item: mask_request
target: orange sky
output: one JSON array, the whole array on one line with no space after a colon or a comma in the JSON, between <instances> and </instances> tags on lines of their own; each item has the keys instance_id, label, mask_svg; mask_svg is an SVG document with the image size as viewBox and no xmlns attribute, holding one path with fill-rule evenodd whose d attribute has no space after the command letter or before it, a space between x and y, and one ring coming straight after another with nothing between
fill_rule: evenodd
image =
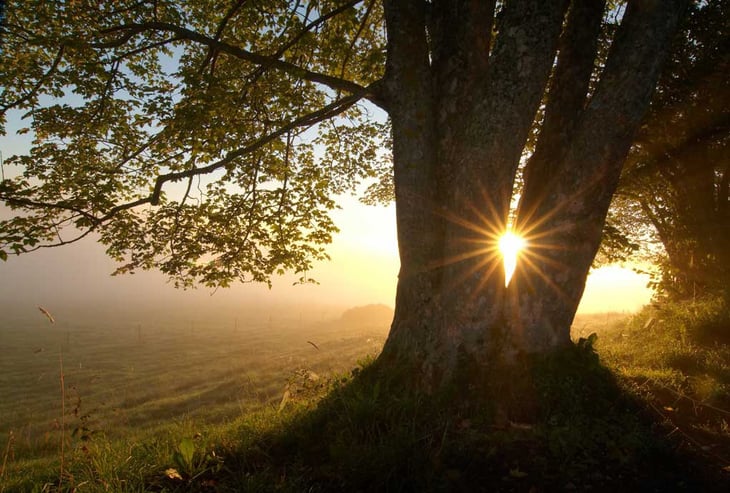
<instances>
[{"instance_id":1,"label":"orange sky","mask_svg":"<svg viewBox=\"0 0 730 493\"><path fill-rule=\"evenodd\" d=\"M221 311L234 310L236 306L258 307L265 317L264 311L278 313L280 305L306 311L312 306L323 313L330 309L333 313L344 307L380 302L393 307L398 268L394 207L374 207L361 205L356 198L344 197L339 202L343 209L334 212L334 218L341 231L329 249L332 261L319 264L311 274L321 284L292 286L293 277L275 277L272 290L263 285L244 284L212 293L211 289L201 288L187 292L174 289L160 273L148 272L116 277L109 276L115 264L104 255L103 248L92 241L84 241L79 244L36 252L19 257L11 256L7 263L0 262L0 302L18 307L25 305L27 310L34 310L35 305L44 305L57 310L63 306L109 306L117 308L154 305L183 308L202 307ZM598 270L590 275L580 312L634 311L647 302L651 294L645 287L646 279L626 269L611 267Z\"/></svg>"}]
</instances>

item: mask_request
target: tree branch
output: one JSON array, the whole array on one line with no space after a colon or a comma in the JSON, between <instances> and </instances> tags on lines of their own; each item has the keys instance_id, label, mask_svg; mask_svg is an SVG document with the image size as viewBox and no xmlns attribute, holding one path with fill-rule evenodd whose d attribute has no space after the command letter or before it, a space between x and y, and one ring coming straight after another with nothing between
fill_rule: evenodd
<instances>
[{"instance_id":1,"label":"tree branch","mask_svg":"<svg viewBox=\"0 0 730 493\"><path fill-rule=\"evenodd\" d=\"M598 46L598 40L606 0L584 0L578 2L574 2L568 14L565 28L561 36L558 47L558 60L549 85L544 121L541 127L535 151L527 162L524 174L525 185L518 208L517 219L522 224L528 224L535 215L541 215L540 207L544 196L551 191L552 181L562 176L554 170L564 157L577 124L583 111Z\"/></svg>"},{"instance_id":2,"label":"tree branch","mask_svg":"<svg viewBox=\"0 0 730 493\"><path fill-rule=\"evenodd\" d=\"M84 217L92 222L96 222L97 218L94 215L76 207L61 202L55 203L49 202L35 201L30 199L22 198L8 197L0 194L0 199L11 206L17 206L35 209L56 209L69 211Z\"/></svg>"},{"instance_id":3,"label":"tree branch","mask_svg":"<svg viewBox=\"0 0 730 493\"><path fill-rule=\"evenodd\" d=\"M145 51L161 47L173 42L183 40L179 37L173 37L167 39L137 48L121 54L113 60L116 62L128 57L136 55Z\"/></svg>"},{"instance_id":4,"label":"tree branch","mask_svg":"<svg viewBox=\"0 0 730 493\"><path fill-rule=\"evenodd\" d=\"M247 0L238 0L236 3L224 16L217 28L213 38L214 40L219 41L222 34L225 28L230 20L235 14L243 5ZM213 48L209 48L208 53L204 61L201 65L201 72L207 64L214 58L214 54L215 52ZM213 61L213 66L215 63Z\"/></svg>"},{"instance_id":5,"label":"tree branch","mask_svg":"<svg viewBox=\"0 0 730 493\"><path fill-rule=\"evenodd\" d=\"M121 41L106 43L117 46L123 44L136 34L151 30L171 32L183 39L202 44L212 49L261 66L270 67L296 76L306 80L324 85L334 90L361 94L360 97L377 98L377 94L367 94L366 88L353 82L336 77L311 71L303 68L274 56L270 56L252 52L206 36L186 28L163 22L147 22L143 23L128 24L105 30L103 33L112 33L120 31L124 32Z\"/></svg>"},{"instance_id":6,"label":"tree branch","mask_svg":"<svg viewBox=\"0 0 730 493\"><path fill-rule=\"evenodd\" d=\"M357 41L360 37L366 25L368 19L372 11L374 4L374 0L371 0L367 6L365 14L364 14L357 31L355 35L349 44L349 48L342 63L340 74L340 78L344 78L346 67L349 62L350 56L355 45Z\"/></svg>"},{"instance_id":7,"label":"tree branch","mask_svg":"<svg viewBox=\"0 0 730 493\"><path fill-rule=\"evenodd\" d=\"M83 239L87 236L94 231L94 228L88 228L70 240L64 240L59 237L59 241L55 243L49 244L40 244L30 249L26 249L18 253L28 253L36 251L45 248L51 248L75 243ZM56 229L60 224L52 226Z\"/></svg>"},{"instance_id":8,"label":"tree branch","mask_svg":"<svg viewBox=\"0 0 730 493\"><path fill-rule=\"evenodd\" d=\"M0 108L0 114L4 114L8 110L18 106L26 102L35 95L45 82L57 69L63 57L65 49L65 45L61 45L50 67L38 80L30 91L18 99L1 107Z\"/></svg>"},{"instance_id":9,"label":"tree branch","mask_svg":"<svg viewBox=\"0 0 730 493\"><path fill-rule=\"evenodd\" d=\"M230 152L223 158L209 165L184 171L171 173L159 176L156 181L152 194L149 198L151 205L158 205L162 187L166 183L197 175L207 174L223 167L242 156L258 149L284 134L296 128L312 125L337 115L353 105L362 98L363 94L354 94L336 101L316 111L303 116L246 146ZM363 92L369 90L363 87Z\"/></svg>"},{"instance_id":10,"label":"tree branch","mask_svg":"<svg viewBox=\"0 0 730 493\"><path fill-rule=\"evenodd\" d=\"M83 216L94 224L88 229L91 231L124 210L128 210L145 204L158 205L164 184L168 182L210 173L225 166L240 157L258 149L284 134L294 129L315 124L337 115L356 103L362 96L358 94L354 94L336 101L318 110L303 116L269 134L258 139L252 143L229 153L222 159L202 168L192 168L185 171L169 173L157 177L152 194L134 201L118 205L112 208L104 216L99 217L87 212L62 203L51 203L6 197L0 196L4 200L9 203L15 203L29 207L41 209L45 208L67 210Z\"/></svg>"},{"instance_id":11,"label":"tree branch","mask_svg":"<svg viewBox=\"0 0 730 493\"><path fill-rule=\"evenodd\" d=\"M286 43L277 49L275 56L277 58L281 57L285 51L293 46L307 33L316 28L331 18L362 2L364 0L352 0L331 11L330 12L319 17L305 26L303 30Z\"/></svg>"}]
</instances>

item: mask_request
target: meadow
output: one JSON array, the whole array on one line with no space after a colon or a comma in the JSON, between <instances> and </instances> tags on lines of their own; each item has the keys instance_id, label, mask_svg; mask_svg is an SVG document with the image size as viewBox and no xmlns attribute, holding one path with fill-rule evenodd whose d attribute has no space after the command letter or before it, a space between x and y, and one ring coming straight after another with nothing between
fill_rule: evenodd
<instances>
[{"instance_id":1,"label":"meadow","mask_svg":"<svg viewBox=\"0 0 730 493\"><path fill-rule=\"evenodd\" d=\"M132 442L157 434L184 421L212 424L228 421L263 407L278 408L289 382L304 373L323 376L348 371L363 357L377 352L383 343L387 326L347 319L348 327L343 327L344 320L301 321L294 317L276 322L256 320L232 319L227 324L209 325L200 322L154 323L123 323L107 318L86 322L59 320L52 325L40 312L36 321L0 321L0 451L0 492L14 474L28 475L28 468L42 470L59 461L62 434L67 455L88 442L123 439Z\"/></svg>"},{"instance_id":2,"label":"meadow","mask_svg":"<svg viewBox=\"0 0 730 493\"><path fill-rule=\"evenodd\" d=\"M8 321L0 326L0 491L444 491L614 491L618 485L629 491L726 491L730 478L730 349L716 334L726 330L727 307L703 303L690 306L648 307L638 314L580 314L572 327L576 346L567 353L534 362L534 387L542 400L536 422L496 425L478 397L472 408L452 393L425 401L420 397L388 392L388 378L373 384L369 361L379 352L387 334L389 312L380 307L351 310L340 316L304 321L295 317L273 321L264 319L140 324L101 318L91 323Z\"/></svg>"}]
</instances>

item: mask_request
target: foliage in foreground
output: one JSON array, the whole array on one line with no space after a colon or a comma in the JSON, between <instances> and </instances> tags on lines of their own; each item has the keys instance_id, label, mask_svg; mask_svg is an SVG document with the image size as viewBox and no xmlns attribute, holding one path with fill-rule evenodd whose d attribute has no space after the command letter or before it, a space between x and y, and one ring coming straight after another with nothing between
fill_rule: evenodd
<instances>
[{"instance_id":1,"label":"foliage in foreground","mask_svg":"<svg viewBox=\"0 0 730 493\"><path fill-rule=\"evenodd\" d=\"M730 471L730 344L730 311L726 301L721 298L707 298L690 302L665 304L646 308L621 329L604 334L599 345L604 361L621 379L625 388L640 399L655 421L661 423L665 433L672 436L676 447L690 450L713 470L722 470L725 477Z\"/></svg>"},{"instance_id":2,"label":"foliage in foreground","mask_svg":"<svg viewBox=\"0 0 730 493\"><path fill-rule=\"evenodd\" d=\"M566 352L525 366L523 375L534 391L533 407L522 414L523 421L512 420L519 409L505 416L491 405L490 391L508 392L515 389L470 389L475 393L470 404L453 390L431 396L393 392L397 381L380 378L377 368L369 364L355 377L340 377L324 383L302 379L292 387L292 396L281 412L273 408L246 416L234 423L214 428L200 427L191 422L178 423L167 432L137 444L95 442L77 452L64 480L65 490L111 491L470 491L487 488L509 491L592 488L599 491L621 484L682 490L693 486L692 479L683 476L666 449L637 414L635 405L621 394L610 373L600 365L587 340ZM45 476L27 477L5 487L5 491L54 491L59 478L47 464Z\"/></svg>"}]
</instances>

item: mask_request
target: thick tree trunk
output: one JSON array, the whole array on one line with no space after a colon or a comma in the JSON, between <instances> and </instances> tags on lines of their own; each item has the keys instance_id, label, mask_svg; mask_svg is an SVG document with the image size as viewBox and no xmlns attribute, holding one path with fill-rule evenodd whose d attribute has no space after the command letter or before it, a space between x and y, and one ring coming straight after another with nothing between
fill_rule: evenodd
<instances>
[{"instance_id":1,"label":"thick tree trunk","mask_svg":"<svg viewBox=\"0 0 730 493\"><path fill-rule=\"evenodd\" d=\"M596 89L570 136L560 160L551 164L553 177L538 183L526 183L523 202L530 204L529 218L517 221L533 240L533 255L518 270L514 289L520 316L516 321L524 331L555 333L560 340L566 338L585 285L587 275L600 243L602 231L609 205L618 183L621 169L633 137L647 108L663 60L667 56L671 38L687 2L677 0L670 2L639 1L630 3L610 51L606 66Z\"/></svg>"},{"instance_id":2,"label":"thick tree trunk","mask_svg":"<svg viewBox=\"0 0 730 493\"><path fill-rule=\"evenodd\" d=\"M515 176L528 134L546 86L555 55L567 2L546 2L539 0L511 1L504 6L498 25L498 33L484 73L476 73L471 107L461 113L448 136L444 130L440 142L443 157L440 161L443 206L447 220L444 241L443 289L440 298L444 305L443 327L451 344L456 343L460 352L478 361L489 361L498 356L510 359L515 349L544 344L555 346L555 340L514 340L509 325L511 314L506 313L502 260L496 249L497 236L505 231Z\"/></svg>"},{"instance_id":3,"label":"thick tree trunk","mask_svg":"<svg viewBox=\"0 0 730 493\"><path fill-rule=\"evenodd\" d=\"M408 359L419 366L425 386L447 379L460 359L490 361L505 350L507 324L503 313L504 283L499 258L495 255L496 235L504 229L515 172L529 129L547 80L562 24L563 10L540 0L523 0L512 3L503 13L502 28L489 58L491 23L486 23L494 5L458 1L438 3L430 14L431 60L424 60L423 48L428 46L426 26L418 23L425 17L424 2L385 2L389 36L389 57L386 88L393 124L396 197L401 259L395 318L382 358ZM515 64L515 60L531 57L533 63Z\"/></svg>"},{"instance_id":4,"label":"thick tree trunk","mask_svg":"<svg viewBox=\"0 0 730 493\"><path fill-rule=\"evenodd\" d=\"M438 274L433 267L441 257L443 228L438 211L436 164L437 160L435 106L428 47L425 28L426 10L424 2L417 0L385 2L385 13L388 26L388 53L385 89L392 119L394 173L399 250L401 262L396 297L396 309L388 343L380 359L403 361L407 355L409 359L421 361L422 379L427 386L430 358L439 352L436 340L439 334L434 328L434 321L439 319L436 297L439 290Z\"/></svg>"},{"instance_id":5,"label":"thick tree trunk","mask_svg":"<svg viewBox=\"0 0 730 493\"><path fill-rule=\"evenodd\" d=\"M563 27L568 1L516 0L507 2L498 16L494 44L490 36L495 2L392 0L385 2L388 48L385 94L392 120L395 191L401 261L394 322L380 360L414 368L414 382L428 390L449 381L461 366L485 368L515 361L516 354L543 352L568 344L570 324L583 290L586 274L597 248L605 215L628 145L646 107L673 27L686 0L667 2L638 1L630 5L600 83L589 105L583 109L603 1L577 1L568 21L553 89L557 108L565 115L547 115L546 132L559 137L549 141L543 153L560 158L551 164L555 179L533 178L543 186L528 188L532 219L524 225L540 234L540 244L553 248L534 249L533 270L521 267L518 280L506 288L496 243L506 226L514 178L534 116L545 91ZM534 177L546 177L545 168L533 166ZM582 59L578 76L572 62Z\"/></svg>"}]
</instances>

